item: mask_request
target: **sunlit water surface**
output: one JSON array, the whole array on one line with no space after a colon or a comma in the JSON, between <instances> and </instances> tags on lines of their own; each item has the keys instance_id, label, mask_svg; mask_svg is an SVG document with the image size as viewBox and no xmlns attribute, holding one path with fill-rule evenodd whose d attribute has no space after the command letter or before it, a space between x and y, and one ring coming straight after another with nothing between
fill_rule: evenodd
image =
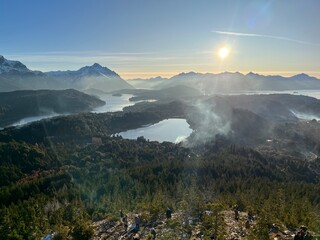
<instances>
[{"instance_id":1,"label":"sunlit water surface","mask_svg":"<svg viewBox=\"0 0 320 240\"><path fill-rule=\"evenodd\" d=\"M124 109L123 108L134 105L137 102L131 102L129 99L134 96L130 94L123 94L120 96L112 96L111 94L108 94L100 96L100 99L106 102L106 104L105 105L94 109L92 112L97 113L113 112L117 111L121 111Z\"/></svg>"},{"instance_id":2,"label":"sunlit water surface","mask_svg":"<svg viewBox=\"0 0 320 240\"><path fill-rule=\"evenodd\" d=\"M178 143L185 140L192 132L192 130L186 120L187 119L179 119L173 118L171 119L167 119L160 122L152 125L139 128L118 133L118 134L124 138L131 139L136 139L141 136L152 141L157 141L162 142L166 141L171 142Z\"/></svg>"}]
</instances>

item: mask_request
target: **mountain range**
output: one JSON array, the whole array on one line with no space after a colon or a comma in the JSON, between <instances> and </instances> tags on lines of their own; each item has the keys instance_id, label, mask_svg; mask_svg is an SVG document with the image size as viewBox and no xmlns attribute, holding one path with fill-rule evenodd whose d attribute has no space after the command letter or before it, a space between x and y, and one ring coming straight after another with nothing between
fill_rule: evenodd
<instances>
[{"instance_id":1,"label":"mountain range","mask_svg":"<svg viewBox=\"0 0 320 240\"><path fill-rule=\"evenodd\" d=\"M142 88L145 89L165 89L177 86L182 85L194 88L204 94L223 93L229 93L255 91L281 91L304 90L311 90L320 89L320 80L316 78L303 73L290 77L285 77L277 75L270 75L266 76L250 72L248 74L225 72L219 74L190 72L188 73L181 73L168 79L160 77L145 79L131 79L127 81L123 79L115 72L95 62L92 66L86 66L74 71L56 71L48 72L34 71L27 68L23 63L6 59L0 55L0 92L19 90L54 89L66 89L73 88L81 91L88 90L99 90L105 92L111 92L126 89Z\"/></svg>"},{"instance_id":2,"label":"mountain range","mask_svg":"<svg viewBox=\"0 0 320 240\"><path fill-rule=\"evenodd\" d=\"M27 68L25 65L18 61L14 61L5 59L4 57L0 55L0 91L3 92L18 90L32 89L49 88L53 88L54 86L52 79L51 81L45 73L38 71L33 71Z\"/></svg>"},{"instance_id":3,"label":"mountain range","mask_svg":"<svg viewBox=\"0 0 320 240\"><path fill-rule=\"evenodd\" d=\"M0 92L5 92L19 90L27 90L50 89L60 90L73 88L78 90L97 89L109 92L124 89L131 89L133 87L120 77L118 74L111 70L96 63L91 66L86 66L74 71L61 71L49 72L33 71L27 68L25 65L18 61L7 60L2 56L0 56Z\"/></svg>"},{"instance_id":4,"label":"mountain range","mask_svg":"<svg viewBox=\"0 0 320 240\"><path fill-rule=\"evenodd\" d=\"M133 87L119 76L117 73L111 70L106 67L104 67L97 63L95 63L91 66L87 66L83 67L78 70L74 71L59 71L47 72L46 75L52 77L62 85L65 84L66 79L68 85L69 83L69 87L75 88L80 90L91 89L96 89L103 90L107 92L124 89L132 89Z\"/></svg>"},{"instance_id":5,"label":"mountain range","mask_svg":"<svg viewBox=\"0 0 320 240\"><path fill-rule=\"evenodd\" d=\"M205 94L219 93L224 92L235 92L262 91L274 91L297 90L309 90L320 89L320 80L303 73L290 77L285 77L277 75L273 75L267 76L254 73L251 72L246 75L238 72L233 73L231 72L225 72L217 74L207 73L204 74L200 73L191 72L187 73L181 73L168 79L159 77L147 79L132 79L127 81L135 87L146 86L143 88L158 89L168 88L179 85L184 85L195 88Z\"/></svg>"}]
</instances>

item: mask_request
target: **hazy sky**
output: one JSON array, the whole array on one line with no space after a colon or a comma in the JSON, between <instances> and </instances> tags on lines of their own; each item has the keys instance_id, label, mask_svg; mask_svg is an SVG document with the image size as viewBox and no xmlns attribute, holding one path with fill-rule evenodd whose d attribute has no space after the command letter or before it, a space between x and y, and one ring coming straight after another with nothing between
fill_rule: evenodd
<instances>
[{"instance_id":1,"label":"hazy sky","mask_svg":"<svg viewBox=\"0 0 320 240\"><path fill-rule=\"evenodd\" d=\"M292 75L303 72L320 77L320 0L229 0L215 1L211 0L62 0L0 0L0 54L7 58L20 60L32 69L44 71L74 69L97 62L117 72L124 78L147 77L160 75L166 77L182 72L204 72L239 71L245 73L251 71L266 74ZM229 56L222 60L217 55L217 50L226 45L231 51Z\"/></svg>"}]
</instances>

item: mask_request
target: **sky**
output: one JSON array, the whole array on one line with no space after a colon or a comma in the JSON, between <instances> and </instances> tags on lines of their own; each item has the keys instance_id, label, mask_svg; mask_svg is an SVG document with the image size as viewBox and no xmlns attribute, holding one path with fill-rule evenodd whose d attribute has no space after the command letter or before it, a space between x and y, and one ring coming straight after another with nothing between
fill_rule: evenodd
<instances>
[{"instance_id":1,"label":"sky","mask_svg":"<svg viewBox=\"0 0 320 240\"><path fill-rule=\"evenodd\" d=\"M134 78L169 77L182 72L220 73L225 71L246 73L250 71L263 74L291 76L302 72L320 78L320 0L314 0L173 0L27 0L0 0L0 54L8 59L21 61L33 70L49 71L58 70L75 70L87 65L91 65L96 62L115 71L125 79ZM219 57L218 52L223 47L229 48L230 54L225 58Z\"/></svg>"}]
</instances>

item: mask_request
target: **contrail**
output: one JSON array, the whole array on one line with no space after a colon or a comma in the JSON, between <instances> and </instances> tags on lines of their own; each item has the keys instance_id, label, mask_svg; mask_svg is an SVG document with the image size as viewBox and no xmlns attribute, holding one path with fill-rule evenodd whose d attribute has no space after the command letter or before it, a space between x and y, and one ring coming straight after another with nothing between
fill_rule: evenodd
<instances>
[{"instance_id":1,"label":"contrail","mask_svg":"<svg viewBox=\"0 0 320 240\"><path fill-rule=\"evenodd\" d=\"M306 41L303 41L295 39L280 36L266 35L258 34L246 33L236 32L218 31L211 31L214 33L222 35L228 35L237 36L250 37L267 38L275 39L279 40L283 40L297 43L302 44L316 46L320 46L320 44L311 43Z\"/></svg>"}]
</instances>

